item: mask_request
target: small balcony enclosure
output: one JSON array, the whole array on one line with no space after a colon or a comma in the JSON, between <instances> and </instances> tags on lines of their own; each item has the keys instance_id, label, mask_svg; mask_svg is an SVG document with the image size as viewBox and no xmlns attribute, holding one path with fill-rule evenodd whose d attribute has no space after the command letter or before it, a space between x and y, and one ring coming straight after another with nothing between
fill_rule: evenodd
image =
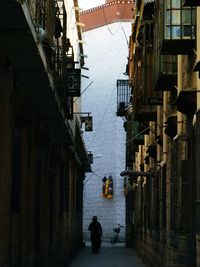
<instances>
[{"instance_id":1,"label":"small balcony enclosure","mask_svg":"<svg viewBox=\"0 0 200 267\"><path fill-rule=\"evenodd\" d=\"M162 96L161 92L157 92L153 91L153 78L152 80L153 73L153 69L154 61L153 63L154 51L154 15L155 6L154 8L154 2L145 2L144 7L143 16L140 25L139 31L137 37L137 45L134 52L134 68L133 79L134 83L133 92L133 111L134 119L138 121L156 121L156 111L157 105L162 105Z\"/></svg>"},{"instance_id":2,"label":"small balcony enclosure","mask_svg":"<svg viewBox=\"0 0 200 267\"><path fill-rule=\"evenodd\" d=\"M177 83L177 56L175 55L159 55L155 53L154 62L154 67L153 65L154 71L154 90L157 91L168 91L173 90L174 87Z\"/></svg>"},{"instance_id":3,"label":"small balcony enclosure","mask_svg":"<svg viewBox=\"0 0 200 267\"><path fill-rule=\"evenodd\" d=\"M161 45L161 54L174 54L176 55L181 54L190 54L195 45L196 23L196 10L193 6L187 7L183 7L184 0L164 0L160 6L160 15L163 20L163 29L160 33L163 35Z\"/></svg>"},{"instance_id":4,"label":"small balcony enclosure","mask_svg":"<svg viewBox=\"0 0 200 267\"><path fill-rule=\"evenodd\" d=\"M143 145L144 143L144 131L141 131L140 124L140 122L138 121L132 121L131 124L132 122L131 127L131 135L130 142L135 145Z\"/></svg>"},{"instance_id":5,"label":"small balcony enclosure","mask_svg":"<svg viewBox=\"0 0 200 267\"><path fill-rule=\"evenodd\" d=\"M154 42L153 49L154 47L153 60L153 87L154 91L168 91L173 90L174 87L177 83L177 55L161 55L160 47L162 41L160 37L160 34L163 30L162 19L160 16L159 7L160 6L156 5L154 11Z\"/></svg>"},{"instance_id":6,"label":"small balcony enclosure","mask_svg":"<svg viewBox=\"0 0 200 267\"><path fill-rule=\"evenodd\" d=\"M117 111L116 115L120 117L125 116L126 112L131 105L130 100L131 102L131 88L129 84L129 80L125 80L122 79L118 80L117 81Z\"/></svg>"}]
</instances>

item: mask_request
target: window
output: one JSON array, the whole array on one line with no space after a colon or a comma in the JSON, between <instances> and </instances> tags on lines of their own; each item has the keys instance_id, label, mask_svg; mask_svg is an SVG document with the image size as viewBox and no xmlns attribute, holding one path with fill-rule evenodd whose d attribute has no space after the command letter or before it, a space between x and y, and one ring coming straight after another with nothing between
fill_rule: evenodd
<instances>
[{"instance_id":1,"label":"window","mask_svg":"<svg viewBox=\"0 0 200 267\"><path fill-rule=\"evenodd\" d=\"M165 39L195 39L195 32L196 16L195 9L191 7L183 7L183 0L169 0L165 1Z\"/></svg>"},{"instance_id":2,"label":"window","mask_svg":"<svg viewBox=\"0 0 200 267\"><path fill-rule=\"evenodd\" d=\"M171 3L172 8L179 8L180 10L180 5L181 3L180 2L182 1L178 0L179 1L175 0L172 0ZM169 0L169 2L170 2L170 1Z\"/></svg>"}]
</instances>

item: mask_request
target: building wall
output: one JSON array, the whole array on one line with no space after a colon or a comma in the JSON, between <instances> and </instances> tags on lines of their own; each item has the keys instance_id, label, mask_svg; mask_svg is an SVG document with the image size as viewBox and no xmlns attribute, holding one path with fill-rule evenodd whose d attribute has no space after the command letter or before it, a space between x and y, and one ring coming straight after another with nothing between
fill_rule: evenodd
<instances>
[{"instance_id":1,"label":"building wall","mask_svg":"<svg viewBox=\"0 0 200 267\"><path fill-rule=\"evenodd\" d=\"M85 132L84 135L87 150L91 150L94 156L94 162L92 166L93 173L87 173L84 183L84 207L83 228L84 236L87 240L90 237L87 229L93 215L97 215L103 227L103 238L108 239L112 236L112 229L119 223L125 226L125 199L123 193L123 180L119 173L124 170L125 164L125 135L123 127L123 119L116 117L116 95L117 91L116 84L117 79L128 79L124 74L127 62L128 50L127 40L130 34L131 26L131 22L117 22L108 25L84 32L83 38L86 43L84 47L84 54L88 55L85 66L90 68L88 74L90 80L82 79L82 91L92 82L88 89L82 94L82 112L91 112L93 117L93 132ZM112 200L102 199L102 180L105 174L107 177L112 174L114 186L114 195Z\"/></svg>"},{"instance_id":2,"label":"building wall","mask_svg":"<svg viewBox=\"0 0 200 267\"><path fill-rule=\"evenodd\" d=\"M0 227L1 238L0 245L0 266L56 266L66 266L78 252L82 245L82 200L84 169L82 157L86 155L75 115L70 125L64 122L63 118L56 101L55 95L51 94L51 89L48 82L48 90L44 90L45 85L38 83L34 91L36 95L32 94L31 86L33 86L34 78L30 77L29 84L25 86L23 82L26 77L20 76L15 67L16 62L5 48L4 51L1 38L0 61L0 179L0 196L1 200L0 207L1 222ZM32 55L40 59L39 51L32 49ZM24 46L31 48L30 42L27 44L25 38ZM27 68L26 61L22 67ZM43 68L43 72L38 74L46 75ZM28 61L29 66L34 62ZM70 126L74 129L73 133ZM47 112L45 115L44 108Z\"/></svg>"},{"instance_id":3,"label":"building wall","mask_svg":"<svg viewBox=\"0 0 200 267\"><path fill-rule=\"evenodd\" d=\"M0 129L0 136L1 140L0 151L0 185L1 183L0 192L0 214L1 218L0 229L1 236L0 249L0 266L7 266L9 263L8 259L9 249L9 242L5 242L5 240L9 240L9 236L10 206L10 199L11 179L10 181L11 173L11 127L9 117L10 119L11 108L8 102L9 102L10 94L12 89L10 80L8 77L12 77L12 73L8 72L6 76L0 78L0 88L5 88L5 90L0 90L0 120L1 124Z\"/></svg>"},{"instance_id":4,"label":"building wall","mask_svg":"<svg viewBox=\"0 0 200 267\"><path fill-rule=\"evenodd\" d=\"M181 46L179 46L179 51L175 52L175 44L169 54L177 55L177 80L174 88L161 89L165 83L163 82L159 85L163 96L163 104L159 108L157 105L157 117L156 124L148 119L148 125L153 131L145 134L144 145L139 145L139 153L135 154L135 163L134 170L139 170L140 163L143 162L145 171L154 171L154 175L145 177L137 177L133 188L134 200L134 234L132 238L139 253L148 266L165 266L169 267L176 266L178 267L199 266L199 207L198 203L199 189L199 107L198 94L199 82L199 78L194 71L194 67L199 60L198 42L199 38L198 23L199 19L197 16L197 48L187 44L187 50L180 55L180 49L184 44L184 40L181 41ZM135 42L135 47L142 49L141 56L138 60L137 53L133 54L135 65L133 68L135 72L133 84L134 92L137 92L137 87L143 77L137 75L138 63L144 55L146 61L149 47L145 49L145 42L137 42L140 37L136 35ZM156 17L160 1L155 1L154 11L154 37L153 48L159 44L159 39L156 34L156 26L161 26L162 16ZM194 89L192 102L188 96L184 98L184 103L178 101L181 97L184 90L188 90ZM142 23L139 22L136 26L132 36L137 33L138 26L144 27L147 13L144 12ZM156 145L156 153L154 156L146 148L151 144ZM174 123L165 122L176 113L177 119ZM196 49L197 53L185 54L191 49ZM148 155L150 159L148 164L144 159L144 155ZM158 137L162 130L162 142L158 142ZM151 83L151 77L148 76L147 83ZM144 92L144 86L138 88ZM145 121L146 117L142 117L141 121ZM142 68L145 69L145 64L141 64ZM138 98L138 104L143 105ZM156 53L152 56L156 59ZM190 111L188 107L194 108ZM132 98L136 97L135 93Z\"/></svg>"}]
</instances>

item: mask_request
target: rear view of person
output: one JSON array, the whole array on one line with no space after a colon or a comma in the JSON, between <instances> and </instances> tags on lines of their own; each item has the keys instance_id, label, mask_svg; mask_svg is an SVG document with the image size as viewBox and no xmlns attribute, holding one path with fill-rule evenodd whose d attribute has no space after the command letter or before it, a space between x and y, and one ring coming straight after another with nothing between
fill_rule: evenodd
<instances>
[{"instance_id":1,"label":"rear view of person","mask_svg":"<svg viewBox=\"0 0 200 267\"><path fill-rule=\"evenodd\" d=\"M101 245L102 229L101 225L97 220L97 216L93 216L92 221L89 226L88 229L90 232L91 230L91 236L92 252L94 253L98 253Z\"/></svg>"}]
</instances>

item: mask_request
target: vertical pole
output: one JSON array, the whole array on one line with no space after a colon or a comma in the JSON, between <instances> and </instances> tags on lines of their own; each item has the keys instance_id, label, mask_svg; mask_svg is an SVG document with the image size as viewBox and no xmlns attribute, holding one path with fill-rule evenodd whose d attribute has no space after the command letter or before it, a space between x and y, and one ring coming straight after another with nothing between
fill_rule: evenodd
<instances>
[{"instance_id":1,"label":"vertical pole","mask_svg":"<svg viewBox=\"0 0 200 267\"><path fill-rule=\"evenodd\" d=\"M63 1L63 28L62 45L62 50L63 52L62 57L63 61L62 72L62 77L64 81L66 78L66 59L67 43L67 38L66 40L67 32L66 28L67 22L67 16L64 3Z\"/></svg>"},{"instance_id":2,"label":"vertical pole","mask_svg":"<svg viewBox=\"0 0 200 267\"><path fill-rule=\"evenodd\" d=\"M157 136L161 136L161 106L157 106L157 123L156 128ZM160 163L161 161L161 154L160 154L161 152L160 145L157 144L157 162Z\"/></svg>"},{"instance_id":3,"label":"vertical pole","mask_svg":"<svg viewBox=\"0 0 200 267\"><path fill-rule=\"evenodd\" d=\"M164 132L166 126L165 123L167 120L167 105L168 97L168 93L169 92L165 91L163 93L163 150L162 155L163 153L162 159L165 164L167 160L167 142L168 138L166 134Z\"/></svg>"},{"instance_id":4,"label":"vertical pole","mask_svg":"<svg viewBox=\"0 0 200 267\"><path fill-rule=\"evenodd\" d=\"M178 85L177 83L178 87L178 94L180 93L183 87L183 55L178 55ZM179 112L177 112L177 135L181 135L183 131L183 114Z\"/></svg>"},{"instance_id":5,"label":"vertical pole","mask_svg":"<svg viewBox=\"0 0 200 267\"><path fill-rule=\"evenodd\" d=\"M163 232L162 225L163 225L162 220L162 201L163 203L162 196L162 180L163 178L161 174L162 174L160 167L161 159L161 148L159 144L157 144L157 150L156 148L157 154L157 170L160 170L159 175L159 208L159 220L160 236L162 241L162 230ZM161 106L157 106L157 136L161 137Z\"/></svg>"},{"instance_id":6,"label":"vertical pole","mask_svg":"<svg viewBox=\"0 0 200 267\"><path fill-rule=\"evenodd\" d=\"M196 33L197 45L197 62L199 62L200 60L200 7L197 7L197 29ZM198 91L197 93L197 110L199 110L200 108L200 94ZM199 76L197 71L197 90L200 90L200 81Z\"/></svg>"},{"instance_id":7,"label":"vertical pole","mask_svg":"<svg viewBox=\"0 0 200 267\"><path fill-rule=\"evenodd\" d=\"M165 91L163 93L163 150L162 154L163 154L162 158L163 166L166 165L166 205L166 235L167 247L170 247L170 178L168 165L167 161L168 157L168 138L166 134L164 133L165 127L166 126L165 123L167 120L167 113L168 97L168 93L169 92Z\"/></svg>"}]
</instances>

